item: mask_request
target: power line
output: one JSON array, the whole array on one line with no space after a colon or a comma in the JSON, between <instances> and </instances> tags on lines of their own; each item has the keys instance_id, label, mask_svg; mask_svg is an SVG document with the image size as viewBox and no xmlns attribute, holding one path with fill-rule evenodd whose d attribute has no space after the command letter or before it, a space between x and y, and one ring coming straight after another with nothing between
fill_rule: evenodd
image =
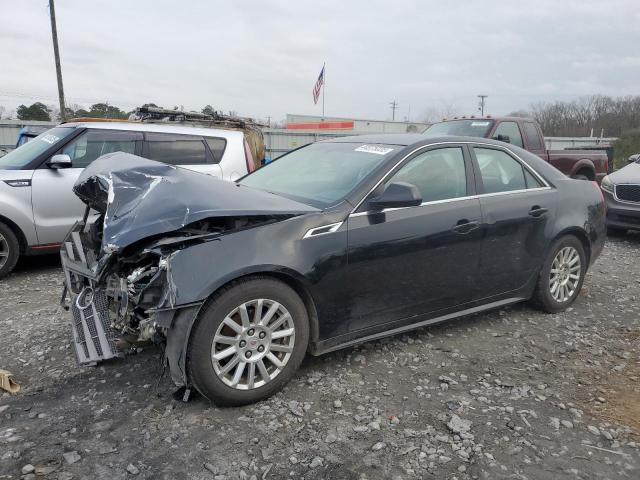
<instances>
[{"instance_id":1,"label":"power line","mask_svg":"<svg viewBox=\"0 0 640 480\"><path fill-rule=\"evenodd\" d=\"M29 94L17 92L0 91L0 98L11 99L22 99L39 101L43 102L50 101L54 101L58 99L58 97L52 94ZM67 102L71 105L75 103L82 104L105 103L104 98L77 97L65 97L65 105ZM112 100L109 101L110 104L117 104L124 107L132 107L139 106L139 102L124 100Z\"/></svg>"}]
</instances>

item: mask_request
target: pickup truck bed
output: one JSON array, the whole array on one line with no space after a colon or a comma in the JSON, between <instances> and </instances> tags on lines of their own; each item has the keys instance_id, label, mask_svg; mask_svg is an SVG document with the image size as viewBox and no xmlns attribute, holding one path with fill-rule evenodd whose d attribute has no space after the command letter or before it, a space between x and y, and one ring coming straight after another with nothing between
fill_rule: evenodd
<instances>
[{"instance_id":1,"label":"pickup truck bed","mask_svg":"<svg viewBox=\"0 0 640 480\"><path fill-rule=\"evenodd\" d=\"M604 176L608 173L608 158L605 152L594 151L566 150L548 150L546 160L558 169L567 175L573 177L584 177L589 180L595 180L599 183Z\"/></svg>"}]
</instances>

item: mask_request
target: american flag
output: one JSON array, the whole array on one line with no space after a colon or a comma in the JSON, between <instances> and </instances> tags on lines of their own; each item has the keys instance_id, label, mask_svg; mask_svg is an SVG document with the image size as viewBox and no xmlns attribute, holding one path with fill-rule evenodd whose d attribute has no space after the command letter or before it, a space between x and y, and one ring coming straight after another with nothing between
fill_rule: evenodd
<instances>
[{"instance_id":1,"label":"american flag","mask_svg":"<svg viewBox=\"0 0 640 480\"><path fill-rule=\"evenodd\" d=\"M317 104L321 89L324 83L324 72L325 68L324 65L317 80L313 90L313 94L314 104Z\"/></svg>"}]
</instances>

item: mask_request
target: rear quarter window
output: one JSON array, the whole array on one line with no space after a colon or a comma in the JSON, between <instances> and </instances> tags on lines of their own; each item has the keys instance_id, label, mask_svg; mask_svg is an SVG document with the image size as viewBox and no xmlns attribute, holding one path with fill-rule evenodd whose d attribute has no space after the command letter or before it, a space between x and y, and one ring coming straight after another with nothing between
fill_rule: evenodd
<instances>
[{"instance_id":1,"label":"rear quarter window","mask_svg":"<svg viewBox=\"0 0 640 480\"><path fill-rule=\"evenodd\" d=\"M209 137L205 137L205 140L215 163L219 163L221 161L225 151L227 142L225 138Z\"/></svg>"},{"instance_id":2,"label":"rear quarter window","mask_svg":"<svg viewBox=\"0 0 640 480\"><path fill-rule=\"evenodd\" d=\"M144 156L150 159L173 165L194 165L210 163L214 163L212 155L208 153L203 137L195 135L167 134L162 133L145 133L145 140L146 146Z\"/></svg>"}]
</instances>

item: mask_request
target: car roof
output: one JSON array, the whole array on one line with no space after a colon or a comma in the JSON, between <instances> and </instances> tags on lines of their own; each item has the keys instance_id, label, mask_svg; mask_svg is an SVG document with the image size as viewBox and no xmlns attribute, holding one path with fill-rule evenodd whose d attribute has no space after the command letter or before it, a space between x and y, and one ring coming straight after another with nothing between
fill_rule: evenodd
<instances>
[{"instance_id":1,"label":"car roof","mask_svg":"<svg viewBox=\"0 0 640 480\"><path fill-rule=\"evenodd\" d=\"M516 122L520 121L531 122L536 122L532 117L508 116L492 116L478 117L472 116L474 117L460 117L444 118L443 120L433 123L441 123L459 121L511 121Z\"/></svg>"},{"instance_id":2,"label":"car roof","mask_svg":"<svg viewBox=\"0 0 640 480\"><path fill-rule=\"evenodd\" d=\"M339 137L327 140L325 142L338 143L358 143L381 144L407 146L425 140L426 137L420 134L370 134L368 135L359 135L343 137Z\"/></svg>"},{"instance_id":3,"label":"car roof","mask_svg":"<svg viewBox=\"0 0 640 480\"><path fill-rule=\"evenodd\" d=\"M420 146L443 143L465 143L488 144L496 145L505 147L505 143L494 140L480 137L458 136L427 137L422 134L374 134L370 135L364 135L344 137L339 137L324 141L334 143L352 143L375 144L380 144L404 146Z\"/></svg>"},{"instance_id":4,"label":"car roof","mask_svg":"<svg viewBox=\"0 0 640 480\"><path fill-rule=\"evenodd\" d=\"M243 131L200 127L187 125L179 125L152 123L130 122L122 121L124 122L74 122L61 124L60 127L87 128L109 130L122 130L144 132L167 133L184 134L221 137L229 139L232 138L243 138Z\"/></svg>"}]
</instances>

